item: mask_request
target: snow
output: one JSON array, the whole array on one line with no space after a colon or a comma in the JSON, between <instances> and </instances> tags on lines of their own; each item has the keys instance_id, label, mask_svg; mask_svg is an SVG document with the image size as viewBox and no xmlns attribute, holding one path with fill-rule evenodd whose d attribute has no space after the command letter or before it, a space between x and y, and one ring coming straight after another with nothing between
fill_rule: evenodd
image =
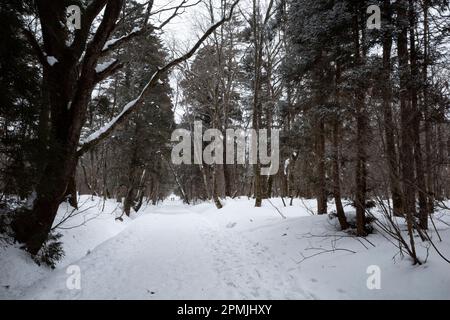
<instances>
[{"instance_id":1,"label":"snow","mask_svg":"<svg viewBox=\"0 0 450 320\"><path fill-rule=\"evenodd\" d=\"M138 32L141 31L141 28L138 27L134 27L130 33L123 36L119 38L114 38L107 41L102 49L102 51L105 51L109 49L109 47L113 46L116 42L120 41L124 38L129 37L130 35Z\"/></svg>"},{"instance_id":2,"label":"snow","mask_svg":"<svg viewBox=\"0 0 450 320\"><path fill-rule=\"evenodd\" d=\"M98 138L104 133L110 129L118 120L121 116L136 104L138 100L138 98L136 98L125 105L120 113L110 121L96 131L91 134L87 137L85 139L81 140L81 145L86 144Z\"/></svg>"},{"instance_id":3,"label":"snow","mask_svg":"<svg viewBox=\"0 0 450 320\"><path fill-rule=\"evenodd\" d=\"M67 255L54 271L38 266L22 251L15 246L7 246L0 250L0 298L43 299L314 299L450 299L450 279L449 266L431 249L426 265L413 266L410 260L397 255L397 249L379 234L375 233L360 241L336 230L336 222L325 215L319 216L310 214L315 210L315 200L294 199L293 206L283 207L281 199L263 200L262 208L253 208L253 201L246 198L223 200L224 208L218 211L210 202L187 206L172 194L162 204L146 206L123 222L115 221L115 216L121 212L117 202L108 199L102 214L103 199L82 195L80 213L67 226L71 227L86 221L82 227L62 230ZM444 242L435 242L444 253L450 253L450 229L444 222L450 222L450 214L441 212L435 222ZM65 286L69 276L66 272L69 265L77 265L81 271L81 289L70 290ZM367 282L372 265L381 269L381 289L368 289ZM59 220L70 211L64 204L59 213ZM419 255L426 257L426 250L418 244ZM286 219L282 219L272 204L282 212ZM333 247L335 251L325 252Z\"/></svg>"},{"instance_id":4,"label":"snow","mask_svg":"<svg viewBox=\"0 0 450 320\"><path fill-rule=\"evenodd\" d=\"M120 113L107 123L96 131L92 133L88 136L80 141L81 146L99 138L99 137L110 129L127 111L135 106L136 104L141 98L148 88L152 82L157 73L156 71L151 77L138 96L133 100L132 100L125 105Z\"/></svg>"},{"instance_id":5,"label":"snow","mask_svg":"<svg viewBox=\"0 0 450 320\"><path fill-rule=\"evenodd\" d=\"M290 163L290 159L286 159L284 163L284 175L287 175L287 170Z\"/></svg>"},{"instance_id":6,"label":"snow","mask_svg":"<svg viewBox=\"0 0 450 320\"><path fill-rule=\"evenodd\" d=\"M95 68L96 73L100 73L104 71L118 60L116 59L111 59L111 60L98 64Z\"/></svg>"},{"instance_id":7,"label":"snow","mask_svg":"<svg viewBox=\"0 0 450 320\"><path fill-rule=\"evenodd\" d=\"M100 244L124 230L129 223L129 219L119 222L115 220L116 215L120 213L120 209L115 201L106 201L103 209L103 200L97 197L85 196L81 196L79 200L80 211L75 211L65 203L61 205L55 220L55 225L70 214L72 217L62 224L56 231L64 235L62 239L65 255L54 271L45 266L39 267L24 251L20 249L18 244L3 247L0 241L0 299L10 298L23 295L26 288L35 282L46 278L61 270L65 270L68 265L85 256Z\"/></svg>"},{"instance_id":8,"label":"snow","mask_svg":"<svg viewBox=\"0 0 450 320\"><path fill-rule=\"evenodd\" d=\"M53 56L47 56L47 63L51 66L52 66L58 62L58 60Z\"/></svg>"}]
</instances>

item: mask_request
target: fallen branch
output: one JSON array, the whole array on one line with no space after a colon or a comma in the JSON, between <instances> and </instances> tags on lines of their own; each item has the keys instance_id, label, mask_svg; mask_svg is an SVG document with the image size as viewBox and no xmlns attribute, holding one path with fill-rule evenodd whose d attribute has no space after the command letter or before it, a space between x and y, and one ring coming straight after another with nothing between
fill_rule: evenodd
<instances>
[{"instance_id":1,"label":"fallen branch","mask_svg":"<svg viewBox=\"0 0 450 320\"><path fill-rule=\"evenodd\" d=\"M269 200L271 199L264 199L266 200L275 208L283 219L286 219L286 215L285 217L282 212Z\"/></svg>"},{"instance_id":2,"label":"fallen branch","mask_svg":"<svg viewBox=\"0 0 450 320\"><path fill-rule=\"evenodd\" d=\"M322 254L329 253L333 253L337 251L345 251L355 254L358 252L349 249L341 248L323 249L325 248L309 248L304 250L323 250L320 252L318 252L309 256L304 256L301 252L302 258L301 260L296 262L298 264L299 264L306 260Z\"/></svg>"}]
</instances>

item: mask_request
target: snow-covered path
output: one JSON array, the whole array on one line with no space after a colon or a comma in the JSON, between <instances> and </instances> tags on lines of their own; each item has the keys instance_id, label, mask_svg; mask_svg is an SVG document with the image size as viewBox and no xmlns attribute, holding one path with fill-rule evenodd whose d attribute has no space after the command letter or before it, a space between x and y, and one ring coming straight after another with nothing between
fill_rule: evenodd
<instances>
[{"instance_id":1,"label":"snow-covered path","mask_svg":"<svg viewBox=\"0 0 450 320\"><path fill-rule=\"evenodd\" d=\"M296 198L292 206L284 206L280 199L264 200L262 208L255 208L251 200L244 198L223 200L224 209L217 210L212 203L202 203L190 206L170 200L156 206L148 206L122 222L116 221L115 216L121 213L120 206L110 199L104 204L101 198L82 196L80 214L76 215L61 229L66 255L54 270L35 264L27 254L16 245L0 247L0 299L226 299L450 299L450 275L447 264L434 252L418 241L417 248L423 258L429 254L427 264L414 267L406 257L402 259L393 245L378 233L370 235L366 241L353 238L337 230L335 223L326 216L311 215L316 201ZM450 252L450 214L440 212L436 217L436 225L444 241L436 242L443 252ZM367 284L374 266L380 270L380 288L372 289ZM74 278L73 270L80 270L81 289L71 289L66 285ZM60 220L72 209L61 207L59 214ZM283 220L277 210L287 217Z\"/></svg>"},{"instance_id":2,"label":"snow-covered path","mask_svg":"<svg viewBox=\"0 0 450 320\"><path fill-rule=\"evenodd\" d=\"M34 284L27 291L23 298L58 299L217 299L244 298L248 299L275 298L312 298L307 294L297 288L290 288L292 281L283 270L282 265L274 260L261 245L252 243L230 228L223 229L200 214L191 211L184 206L168 205L159 210L138 217L122 232L95 248L92 252L73 264L79 266L81 273L81 290L68 290L65 283L70 276L62 269L56 271L49 277Z\"/></svg>"}]
</instances>

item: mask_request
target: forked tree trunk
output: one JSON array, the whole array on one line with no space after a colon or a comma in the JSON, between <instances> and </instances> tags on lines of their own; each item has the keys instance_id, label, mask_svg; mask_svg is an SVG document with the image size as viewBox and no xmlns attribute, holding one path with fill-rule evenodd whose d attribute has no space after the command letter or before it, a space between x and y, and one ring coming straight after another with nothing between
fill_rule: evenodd
<instances>
[{"instance_id":1,"label":"forked tree trunk","mask_svg":"<svg viewBox=\"0 0 450 320\"><path fill-rule=\"evenodd\" d=\"M79 97L78 101L73 101L70 110L67 108L75 86L76 78L76 69L71 61L65 63L61 61L50 68L44 68L44 81L48 90L51 115L47 152L43 156L45 160L45 167L37 187L37 198L34 204L30 218L18 218L13 225L18 241L25 243L27 250L33 255L37 254L42 245L47 239L60 203L64 200L69 183L74 176L77 162L76 153L82 124L84 123L84 114L83 107L87 106L87 93Z\"/></svg>"},{"instance_id":2,"label":"forked tree trunk","mask_svg":"<svg viewBox=\"0 0 450 320\"><path fill-rule=\"evenodd\" d=\"M77 151L81 130L86 118L86 111L95 83L95 68L101 51L114 26L121 9L122 0L108 1L106 6L103 20L93 41L86 46L86 34L82 32L87 30L88 24L76 34L73 44L70 48L66 46L67 30L60 22L66 20L66 3L62 1L39 0L36 4L42 28L42 35L44 44L43 53L36 40L32 40L39 59L43 66L43 78L45 91L48 96L50 123L46 145L46 151L42 175L36 187L37 196L30 215L19 215L13 223L16 239L24 243L28 251L33 255L37 254L48 236L55 218L59 205L63 200L70 181L74 176L77 163ZM94 19L105 3L97 2L84 17L86 22ZM55 57L57 62L50 66L45 55ZM84 50L86 52L81 69L77 62Z\"/></svg>"}]
</instances>

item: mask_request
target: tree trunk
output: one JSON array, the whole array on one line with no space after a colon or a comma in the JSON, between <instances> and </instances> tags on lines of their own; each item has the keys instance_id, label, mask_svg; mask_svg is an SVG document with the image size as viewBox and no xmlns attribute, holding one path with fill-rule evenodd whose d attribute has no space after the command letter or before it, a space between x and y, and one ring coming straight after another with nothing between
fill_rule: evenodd
<instances>
[{"instance_id":1,"label":"tree trunk","mask_svg":"<svg viewBox=\"0 0 450 320\"><path fill-rule=\"evenodd\" d=\"M82 124L84 120L82 113L76 113L78 107L73 105L74 109L68 110L67 107L72 86L75 78L74 74L76 71L68 65L62 65L54 70L46 70L43 75L48 88L51 112L51 129L49 133L47 152L43 156L45 160L45 168L36 189L37 195L29 221L19 218L14 224L15 231L17 240L26 244L27 250L33 255L37 254L42 245L46 241L58 209L59 205L64 199L69 182L74 178L77 161L76 151ZM87 96L83 96L85 100L87 105Z\"/></svg>"},{"instance_id":2,"label":"tree trunk","mask_svg":"<svg viewBox=\"0 0 450 320\"><path fill-rule=\"evenodd\" d=\"M423 22L424 34L423 38L424 46L424 58L422 74L423 96L423 105L425 120L425 151L426 155L425 159L426 173L426 188L428 192L428 196L427 200L428 206L428 212L430 213L434 212L434 187L432 169L432 157L431 124L431 119L429 118L428 93L428 74L429 34L429 27L428 14L429 0L424 0L423 5L423 16L424 14Z\"/></svg>"},{"instance_id":3,"label":"tree trunk","mask_svg":"<svg viewBox=\"0 0 450 320\"><path fill-rule=\"evenodd\" d=\"M409 99L408 82L410 78L408 59L408 38L407 40L408 31L407 1L398 3L397 19L398 35L397 41L400 77L400 90L401 138L401 144L400 148L401 152L402 174L403 189L405 202L405 210L412 255L416 264L417 260L415 249L413 230L413 220L416 212L415 205L415 197L414 156L413 147L414 135L412 127L414 120L414 110L412 110Z\"/></svg>"},{"instance_id":4,"label":"tree trunk","mask_svg":"<svg viewBox=\"0 0 450 320\"><path fill-rule=\"evenodd\" d=\"M395 143L395 129L392 112L392 92L391 73L392 69L391 64L392 33L388 26L392 24L392 10L390 0L384 0L383 7L384 22L383 23L386 27L383 33L383 85L382 89L383 101L384 129L386 153L388 162L389 178L391 192L393 205L393 214L396 216L403 216L403 203L399 179L399 175L397 159L397 153Z\"/></svg>"},{"instance_id":5,"label":"tree trunk","mask_svg":"<svg viewBox=\"0 0 450 320\"><path fill-rule=\"evenodd\" d=\"M217 181L216 174L217 176L216 170L217 172L216 167L218 165L214 165L213 172L212 171L213 177L212 176L213 182L212 194L213 200L217 209L221 209L223 207L218 196L217 187Z\"/></svg>"},{"instance_id":6,"label":"tree trunk","mask_svg":"<svg viewBox=\"0 0 450 320\"><path fill-rule=\"evenodd\" d=\"M325 126L324 121L322 117L318 120L317 131L316 151L317 159L317 180L316 184L317 206L317 212L319 215L327 213L327 196L326 185L325 154Z\"/></svg>"},{"instance_id":7,"label":"tree trunk","mask_svg":"<svg viewBox=\"0 0 450 320\"><path fill-rule=\"evenodd\" d=\"M356 192L355 196L356 214L357 236L366 236L366 219L365 215L366 205L366 178L367 174L366 161L366 139L367 121L365 113L364 92L364 88L357 88L355 100L356 112L356 161L356 173L355 178ZM360 66L362 63L360 37L360 22L358 18L360 13L359 5L356 5L353 20L353 31L355 50L355 64ZM366 44L362 43L362 47ZM365 51L363 47L363 52Z\"/></svg>"},{"instance_id":8,"label":"tree trunk","mask_svg":"<svg viewBox=\"0 0 450 320\"><path fill-rule=\"evenodd\" d=\"M365 115L363 115L363 102L358 101L357 122L356 147L357 151L356 176L356 195L355 200L356 208L357 228L357 232L358 236L365 236L366 232L365 228L366 222L365 212L366 208L366 178L367 174L366 163L365 136L365 132L367 127L366 122Z\"/></svg>"},{"instance_id":9,"label":"tree trunk","mask_svg":"<svg viewBox=\"0 0 450 320\"><path fill-rule=\"evenodd\" d=\"M224 138L223 153L224 164L222 166L223 171L224 187L224 193L225 197L231 197L231 196L230 175L228 165L226 162L227 144L227 139L226 130L224 130L222 134Z\"/></svg>"},{"instance_id":10,"label":"tree trunk","mask_svg":"<svg viewBox=\"0 0 450 320\"><path fill-rule=\"evenodd\" d=\"M124 213L129 217L130 215L132 205L133 207L134 197L133 199L134 193L134 189L133 187L129 187L126 194L124 201Z\"/></svg>"},{"instance_id":11,"label":"tree trunk","mask_svg":"<svg viewBox=\"0 0 450 320\"><path fill-rule=\"evenodd\" d=\"M43 66L43 77L45 93L48 97L50 113L48 140L44 142L46 150L43 173L36 187L37 196L31 214L26 217L18 217L13 224L17 240L25 243L27 250L33 255L37 254L39 250L47 239L59 206L65 195L70 179L74 176L77 163L77 149L82 127L85 122L87 106L91 97L91 93L95 85L95 68L103 46L113 29L121 8L122 0L110 1L106 4L102 22L95 35L95 39L86 46L87 38L82 37L90 24L84 25L84 29L76 34L73 45L69 48L65 44L68 38L67 29L60 23L66 19L66 3L59 1L42 0L35 1L42 29L43 49L46 55L55 57L58 62L50 66L42 52L38 51L37 55ZM84 50L85 52L81 69L78 61Z\"/></svg>"},{"instance_id":12,"label":"tree trunk","mask_svg":"<svg viewBox=\"0 0 450 320\"><path fill-rule=\"evenodd\" d=\"M267 187L265 195L266 198L271 198L272 194L273 184L273 175L270 175L267 179Z\"/></svg>"},{"instance_id":13,"label":"tree trunk","mask_svg":"<svg viewBox=\"0 0 450 320\"><path fill-rule=\"evenodd\" d=\"M70 177L70 179L67 188L65 198L67 198L69 203L73 208L78 209L77 192L76 184L76 180L75 176L76 172L74 172L74 175Z\"/></svg>"},{"instance_id":14,"label":"tree trunk","mask_svg":"<svg viewBox=\"0 0 450 320\"><path fill-rule=\"evenodd\" d=\"M37 189L37 198L34 203L32 211L30 215L19 215L13 223L13 227L16 239L20 242L25 243L26 248L32 255L36 255L46 240L53 224L59 205L63 200L70 180L74 175L76 164L75 149L74 147L72 155L68 152L61 154L56 154L52 152L55 156L50 158L44 171L44 178L41 179Z\"/></svg>"},{"instance_id":15,"label":"tree trunk","mask_svg":"<svg viewBox=\"0 0 450 320\"><path fill-rule=\"evenodd\" d=\"M333 147L332 168L333 174L332 172L333 178L333 195L335 199L336 209L337 216L342 230L346 230L349 226L346 218L341 199L340 180L339 157L339 123L337 118L333 122Z\"/></svg>"},{"instance_id":16,"label":"tree trunk","mask_svg":"<svg viewBox=\"0 0 450 320\"><path fill-rule=\"evenodd\" d=\"M411 78L412 80L410 86L411 104L411 108L414 113L413 127L412 130L414 134L414 155L416 174L416 182L415 184L419 201L419 224L422 229L428 229L428 216L427 193L423 163L422 150L420 136L421 111L418 105L418 99L417 95L418 89L416 84L419 79L419 75L417 61L417 56L415 40L416 12L413 1L409 0L410 20L410 50L411 72Z\"/></svg>"},{"instance_id":17,"label":"tree trunk","mask_svg":"<svg viewBox=\"0 0 450 320\"><path fill-rule=\"evenodd\" d=\"M263 30L260 25L259 3L255 0L253 0L252 28L254 41L254 65L253 102L252 127L257 135L260 128L261 118L261 104L260 100L261 82L261 77L263 41ZM255 200L255 207L261 207L262 203L261 169L260 164L258 151L259 143L258 137L256 137L256 164L253 165L254 177L254 181L253 185Z\"/></svg>"}]
</instances>

